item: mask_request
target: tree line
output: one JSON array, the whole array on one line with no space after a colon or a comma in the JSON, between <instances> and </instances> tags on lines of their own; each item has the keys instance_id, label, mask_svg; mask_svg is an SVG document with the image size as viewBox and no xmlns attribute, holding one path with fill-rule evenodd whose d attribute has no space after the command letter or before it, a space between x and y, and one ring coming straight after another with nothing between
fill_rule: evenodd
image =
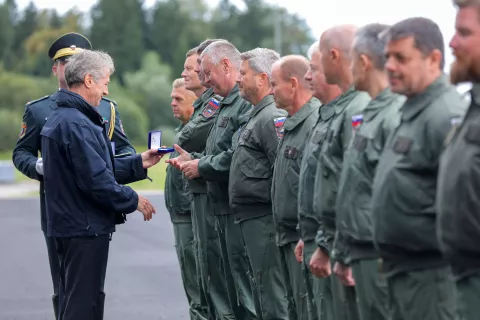
<instances>
[{"instance_id":1,"label":"tree line","mask_svg":"<svg viewBox=\"0 0 480 320\"><path fill-rule=\"evenodd\" d=\"M186 52L206 38L225 38L234 43L241 52L257 47L266 47L276 49L282 54L305 54L314 39L308 26L304 20L280 7L270 5L261 0L244 0L244 8L240 9L228 0L221 0L216 8L209 7L205 0L169 0L157 1L153 7L146 7L142 0L99 0L88 13L72 10L60 15L55 9L39 9L31 2L24 10L19 10L14 0L4 0L0 5L0 138L0 150L11 150L16 142L25 105L28 101L50 94L56 90L56 80L51 74L52 63L46 54L50 44L63 34L69 32L78 32L88 36L94 49L107 51L114 59L116 68L110 87L110 97L118 103L126 132L134 143L144 144L148 130L162 128L167 140L173 140L173 128L178 124L172 116L170 106L171 82L181 74Z\"/></svg>"}]
</instances>

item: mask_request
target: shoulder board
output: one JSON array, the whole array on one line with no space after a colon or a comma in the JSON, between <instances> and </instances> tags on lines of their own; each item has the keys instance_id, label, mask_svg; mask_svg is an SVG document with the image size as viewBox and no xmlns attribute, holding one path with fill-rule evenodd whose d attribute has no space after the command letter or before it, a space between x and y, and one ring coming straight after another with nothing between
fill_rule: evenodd
<instances>
[{"instance_id":1,"label":"shoulder board","mask_svg":"<svg viewBox=\"0 0 480 320\"><path fill-rule=\"evenodd\" d=\"M50 95L47 95L43 97L35 100L33 100L27 103L26 106L28 106L40 101L42 101L50 97Z\"/></svg>"},{"instance_id":2,"label":"shoulder board","mask_svg":"<svg viewBox=\"0 0 480 320\"><path fill-rule=\"evenodd\" d=\"M115 105L117 105L116 101L113 100L105 97L102 97L103 100L105 100L110 103L111 102Z\"/></svg>"}]
</instances>

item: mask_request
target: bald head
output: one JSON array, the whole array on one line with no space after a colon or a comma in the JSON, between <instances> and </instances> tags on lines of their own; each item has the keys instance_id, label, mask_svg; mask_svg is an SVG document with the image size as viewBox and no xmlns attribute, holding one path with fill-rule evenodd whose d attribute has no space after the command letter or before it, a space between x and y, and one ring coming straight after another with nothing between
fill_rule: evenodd
<instances>
[{"instance_id":1,"label":"bald head","mask_svg":"<svg viewBox=\"0 0 480 320\"><path fill-rule=\"evenodd\" d=\"M352 77L350 69L350 65L352 60L351 52L357 30L357 26L345 24L333 27L325 31L320 38L319 48L322 56L322 65L327 83L333 85L339 85L344 92L352 83Z\"/></svg>"},{"instance_id":2,"label":"bald head","mask_svg":"<svg viewBox=\"0 0 480 320\"><path fill-rule=\"evenodd\" d=\"M298 55L288 55L275 62L272 67L272 78L271 82L275 101L278 108L286 110L289 115L293 115L305 105L312 97L312 92L310 91L309 84L304 77L309 67L309 62L305 57Z\"/></svg>"},{"instance_id":3,"label":"bald head","mask_svg":"<svg viewBox=\"0 0 480 320\"><path fill-rule=\"evenodd\" d=\"M309 87L308 83L305 81L304 77L309 67L309 60L302 56L298 55L288 55L281 58L277 63L282 77L284 81L290 81L290 79L295 78L298 80L300 86L307 88Z\"/></svg>"},{"instance_id":4,"label":"bald head","mask_svg":"<svg viewBox=\"0 0 480 320\"><path fill-rule=\"evenodd\" d=\"M353 25L338 25L327 30L321 35L320 40L320 50L323 51L323 50L328 51L335 49L347 56L349 56L355 36L358 28Z\"/></svg>"}]
</instances>

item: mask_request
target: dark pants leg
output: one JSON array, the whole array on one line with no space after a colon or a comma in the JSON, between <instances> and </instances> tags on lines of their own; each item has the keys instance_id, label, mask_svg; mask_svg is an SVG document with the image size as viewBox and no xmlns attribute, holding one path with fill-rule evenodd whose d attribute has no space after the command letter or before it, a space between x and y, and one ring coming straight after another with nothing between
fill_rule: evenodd
<instances>
[{"instance_id":1,"label":"dark pants leg","mask_svg":"<svg viewBox=\"0 0 480 320\"><path fill-rule=\"evenodd\" d=\"M104 235L100 236L65 238L56 238L57 250L60 262L61 274L61 281L63 285L63 290L64 296L61 300L62 308L62 320L95 320L103 318L103 314L98 315L99 303L99 296L102 291L102 286L104 283L107 263L108 259L109 241L109 235Z\"/></svg>"},{"instance_id":2,"label":"dark pants leg","mask_svg":"<svg viewBox=\"0 0 480 320\"><path fill-rule=\"evenodd\" d=\"M194 240L192 228L191 217L189 214L181 219L187 221L185 222L174 222L173 226L175 238L175 245L180 267L183 284L189 305L190 309L190 320L207 320L207 309L202 307L200 299L200 289L197 274L196 262L194 248Z\"/></svg>"},{"instance_id":3,"label":"dark pants leg","mask_svg":"<svg viewBox=\"0 0 480 320\"><path fill-rule=\"evenodd\" d=\"M245 248L243 244L240 227L234 223L233 216L229 215L216 215L217 229L224 268L224 281L227 285L228 294L235 318L244 320L255 319L255 308L253 303L251 285L247 275L248 269L248 264L246 260Z\"/></svg>"},{"instance_id":4,"label":"dark pants leg","mask_svg":"<svg viewBox=\"0 0 480 320\"><path fill-rule=\"evenodd\" d=\"M288 307L289 317L290 320L308 320L307 291L306 285L304 279L302 266L296 259L294 252L297 242L293 243L289 243L279 248L280 252L281 262L280 266L284 279L287 290Z\"/></svg>"},{"instance_id":5,"label":"dark pants leg","mask_svg":"<svg viewBox=\"0 0 480 320\"><path fill-rule=\"evenodd\" d=\"M249 269L252 286L254 293L254 299L257 317L258 319L267 320L289 320L287 308L287 294L283 276L279 266L281 262L279 249L276 244L276 233L271 215L258 218L250 219L240 222L241 234L246 247L247 256L250 264Z\"/></svg>"},{"instance_id":6,"label":"dark pants leg","mask_svg":"<svg viewBox=\"0 0 480 320\"><path fill-rule=\"evenodd\" d=\"M387 279L389 295L389 306L390 320L455 320L456 296L456 291L454 282L449 268L440 268L436 269L429 269L397 274Z\"/></svg>"},{"instance_id":7,"label":"dark pants leg","mask_svg":"<svg viewBox=\"0 0 480 320\"><path fill-rule=\"evenodd\" d=\"M212 205L206 194L196 194L194 197L196 231L198 232L198 255L201 278L208 298L214 308L215 312L211 317L215 316L216 319L223 320L231 320L235 319L232 304L229 298L229 292L228 287L233 285L233 280L226 282L225 279L226 270L230 268L224 264L221 247L216 222Z\"/></svg>"},{"instance_id":8,"label":"dark pants leg","mask_svg":"<svg viewBox=\"0 0 480 320\"><path fill-rule=\"evenodd\" d=\"M480 318L480 274L475 274L458 280L456 281L457 290L458 320L476 320Z\"/></svg>"},{"instance_id":9,"label":"dark pants leg","mask_svg":"<svg viewBox=\"0 0 480 320\"><path fill-rule=\"evenodd\" d=\"M60 263L58 258L56 245L55 243L55 239L47 237L46 233L44 231L44 236L46 244L51 275L52 282L53 286L53 291L52 300L55 318L56 320L59 319L60 307L61 288L60 279Z\"/></svg>"},{"instance_id":10,"label":"dark pants leg","mask_svg":"<svg viewBox=\"0 0 480 320\"><path fill-rule=\"evenodd\" d=\"M371 259L369 260L359 260L352 263L352 270L355 281L355 287L358 298L358 307L361 319L364 320L388 320L388 292L386 280L380 270L379 259Z\"/></svg>"},{"instance_id":11,"label":"dark pants leg","mask_svg":"<svg viewBox=\"0 0 480 320\"><path fill-rule=\"evenodd\" d=\"M325 278L318 278L311 273L309 269L309 264L313 254L318 247L314 241L304 241L304 248L303 262L304 268L304 276L307 288L307 292L309 304L309 320L335 320L333 306L332 288L331 287L332 276Z\"/></svg>"}]
</instances>

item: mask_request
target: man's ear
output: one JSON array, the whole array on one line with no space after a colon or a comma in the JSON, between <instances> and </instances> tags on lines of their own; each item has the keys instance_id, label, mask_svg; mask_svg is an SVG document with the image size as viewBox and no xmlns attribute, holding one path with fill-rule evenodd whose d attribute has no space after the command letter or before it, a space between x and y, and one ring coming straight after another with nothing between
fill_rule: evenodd
<instances>
[{"instance_id":1,"label":"man's ear","mask_svg":"<svg viewBox=\"0 0 480 320\"><path fill-rule=\"evenodd\" d=\"M52 72L55 76L59 75L57 73L57 64L53 64L52 67Z\"/></svg>"},{"instance_id":2,"label":"man's ear","mask_svg":"<svg viewBox=\"0 0 480 320\"><path fill-rule=\"evenodd\" d=\"M228 72L230 68L230 64L229 60L225 58L226 59L222 59L221 63L223 71L226 72Z\"/></svg>"},{"instance_id":3,"label":"man's ear","mask_svg":"<svg viewBox=\"0 0 480 320\"><path fill-rule=\"evenodd\" d=\"M93 87L92 86L93 82L93 78L91 74L87 74L84 79L84 83L87 88Z\"/></svg>"},{"instance_id":4,"label":"man's ear","mask_svg":"<svg viewBox=\"0 0 480 320\"><path fill-rule=\"evenodd\" d=\"M293 93L297 90L299 86L299 82L297 78L293 77L292 76L290 80L291 86L291 93Z\"/></svg>"},{"instance_id":5,"label":"man's ear","mask_svg":"<svg viewBox=\"0 0 480 320\"><path fill-rule=\"evenodd\" d=\"M340 58L340 54L338 50L336 49L331 49L329 53L330 53L330 58L331 56L332 61L338 61Z\"/></svg>"}]
</instances>

